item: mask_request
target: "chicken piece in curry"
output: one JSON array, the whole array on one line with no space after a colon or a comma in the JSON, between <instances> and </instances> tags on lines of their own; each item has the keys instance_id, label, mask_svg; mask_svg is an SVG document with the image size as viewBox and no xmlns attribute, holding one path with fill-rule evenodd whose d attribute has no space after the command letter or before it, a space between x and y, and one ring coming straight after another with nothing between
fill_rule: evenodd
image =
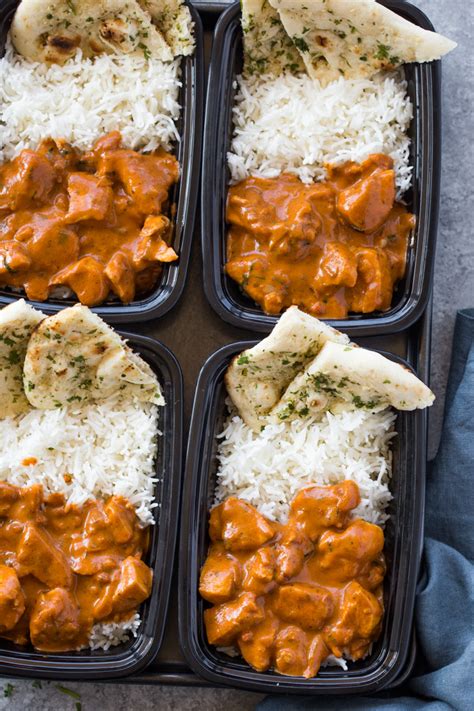
<instances>
[{"instance_id":1,"label":"chicken piece in curry","mask_svg":"<svg viewBox=\"0 0 474 711\"><path fill-rule=\"evenodd\" d=\"M151 592L153 573L141 559L148 547L148 531L141 528L133 506L124 497L112 496L107 501L91 500L82 506L66 505L63 494L44 496L42 485L19 488L0 482L0 636L23 646L29 642L38 650L44 652L65 652L87 647L92 626L98 622L119 622L130 618Z\"/></svg>"},{"instance_id":2,"label":"chicken piece in curry","mask_svg":"<svg viewBox=\"0 0 474 711\"><path fill-rule=\"evenodd\" d=\"M223 647L236 646L245 660L257 671L264 671L272 667L282 675L314 677L325 659L330 655L358 660L365 656L380 633L383 614L382 586L385 573L385 563L383 554L384 536L381 527L350 516L360 501L359 489L352 480L333 486L314 486L301 490L292 501L287 524L283 525L266 519L253 506L238 498L230 497L211 511L209 530L211 542L207 558L201 570L199 592L213 606L203 611L208 643Z\"/></svg>"},{"instance_id":3,"label":"chicken piece in curry","mask_svg":"<svg viewBox=\"0 0 474 711\"><path fill-rule=\"evenodd\" d=\"M81 153L63 140L45 139L36 151L24 149L16 158L0 167L0 287L22 288L30 300L45 301L59 287L66 288L75 294L80 302L88 306L95 306L113 297L127 303L151 291L160 276L163 264L177 260L176 252L168 245L171 234L168 199L169 189L179 178L179 165L175 157L163 150L147 155L122 148L120 132L111 132L97 141L90 152Z\"/></svg>"},{"instance_id":4,"label":"chicken piece in curry","mask_svg":"<svg viewBox=\"0 0 474 711\"><path fill-rule=\"evenodd\" d=\"M293 175L285 173L276 178L250 177L231 187L228 194L227 211L228 230L226 273L268 314L278 314L293 304L310 314L327 318L343 318L350 312L363 313L387 310L391 305L395 285L404 276L410 235L415 225L415 218L404 205L395 200L395 176L392 158L383 154L373 154L361 164L349 162L339 166L327 165L327 180L307 185Z\"/></svg>"}]
</instances>

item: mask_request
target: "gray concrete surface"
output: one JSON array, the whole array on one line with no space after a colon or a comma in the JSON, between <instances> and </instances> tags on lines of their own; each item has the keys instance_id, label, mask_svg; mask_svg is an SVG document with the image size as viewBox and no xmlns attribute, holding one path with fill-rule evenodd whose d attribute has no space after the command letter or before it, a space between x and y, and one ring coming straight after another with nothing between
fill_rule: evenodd
<instances>
[{"instance_id":1,"label":"gray concrete surface","mask_svg":"<svg viewBox=\"0 0 474 711\"><path fill-rule=\"evenodd\" d=\"M437 29L458 42L458 48L443 61L443 159L439 230L434 287L432 386L438 397L430 418L430 454L436 451L442 419L444 390L449 366L454 318L457 309L474 305L474 245L472 211L474 143L473 100L474 96L473 75L472 33L474 24L474 4L467 0L413 0L430 17ZM244 711L254 708L260 695L230 690L190 689L175 687L163 687L67 683L67 687L79 694L80 698L75 699L58 690L55 683L42 682L42 688L35 687L31 681L12 680L0 680L0 711L22 711L27 708L42 711L75 709L79 700L84 711L119 711L131 709L170 711L194 711L201 708L207 711Z\"/></svg>"}]
</instances>

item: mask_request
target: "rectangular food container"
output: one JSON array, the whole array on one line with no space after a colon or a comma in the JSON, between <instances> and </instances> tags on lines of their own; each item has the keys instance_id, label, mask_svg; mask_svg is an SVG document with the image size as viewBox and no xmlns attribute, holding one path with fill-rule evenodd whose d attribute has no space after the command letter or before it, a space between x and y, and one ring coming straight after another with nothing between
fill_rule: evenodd
<instances>
[{"instance_id":1,"label":"rectangular food container","mask_svg":"<svg viewBox=\"0 0 474 711\"><path fill-rule=\"evenodd\" d=\"M209 303L224 320L238 327L260 332L269 332L278 320L278 316L265 315L259 306L254 303L224 271L226 256L226 224L225 215L228 185L230 177L226 157L232 139L232 109L236 91L235 80L242 70L242 41L240 3L235 3L221 15L216 25L208 84L204 135L201 207L204 286ZM440 171L440 132L441 114L440 91L440 61L427 64L407 64L405 70L409 95L414 107L414 116L409 131L411 140L410 163L413 168L412 188L403 196L410 211L416 215L417 221L413 244L408 249L406 275L395 289L391 310L367 315L352 315L342 320L330 320L331 325L351 335L364 336L398 332L411 326L424 311L431 291L437 229ZM382 4L417 25L432 31L433 26L426 16L414 6L401 0L383 0Z\"/></svg>"},{"instance_id":2,"label":"rectangular food container","mask_svg":"<svg viewBox=\"0 0 474 711\"><path fill-rule=\"evenodd\" d=\"M136 637L106 651L102 650L47 654L35 651L32 647L22 647L0 638L0 676L17 676L56 679L102 680L127 676L142 670L153 660L160 648L163 638L167 614L174 560L179 510L183 446L183 381L180 366L171 351L158 341L144 336L122 333L128 340L130 346L148 362L159 379L166 402L165 407L160 407L158 427L162 435L158 439L158 454L155 466L158 481L155 487L155 495L158 505L154 510L155 525L151 529L150 547L144 560L153 570L154 576L151 596L139 607L142 622Z\"/></svg>"},{"instance_id":3,"label":"rectangular food container","mask_svg":"<svg viewBox=\"0 0 474 711\"><path fill-rule=\"evenodd\" d=\"M208 531L209 509L213 503L217 465L216 452L217 446L216 435L220 433L226 416L224 374L232 358L256 342L239 342L224 347L212 355L202 368L197 385L189 436L182 513L179 580L179 615L181 647L192 670L213 684L225 684L253 691L307 694L350 693L368 693L389 687L403 671L411 650L414 601L423 540L426 434L426 411L400 412L396 421L397 436L394 440L391 491L393 498L388 508L390 518L385 527L385 554L388 568L384 586L385 613L382 632L371 653L366 659L350 664L347 672L335 666L322 668L315 679L306 679L284 676L271 671L258 673L239 657L231 658L207 643L202 612L208 605L198 594L200 569L206 557L209 544ZM410 368L408 362L391 354L384 353L387 357Z\"/></svg>"},{"instance_id":4,"label":"rectangular food container","mask_svg":"<svg viewBox=\"0 0 474 711\"><path fill-rule=\"evenodd\" d=\"M160 280L150 295L125 305L118 301L110 301L91 309L109 323L134 323L162 317L176 304L182 293L186 278L192 242L200 174L204 93L203 27L198 13L190 3L189 8L194 22L195 50L192 56L182 57L181 70L181 86L178 100L182 108L177 126L181 139L176 148L176 156L180 165L180 179L170 192L170 204L177 206L173 220L174 228L171 244L180 257L176 262L163 265ZM0 6L0 57L4 54L6 39L13 16L20 0L5 0ZM77 303L77 299L49 299L45 302L27 301L49 315ZM25 296L0 287L0 305L5 305Z\"/></svg>"}]
</instances>

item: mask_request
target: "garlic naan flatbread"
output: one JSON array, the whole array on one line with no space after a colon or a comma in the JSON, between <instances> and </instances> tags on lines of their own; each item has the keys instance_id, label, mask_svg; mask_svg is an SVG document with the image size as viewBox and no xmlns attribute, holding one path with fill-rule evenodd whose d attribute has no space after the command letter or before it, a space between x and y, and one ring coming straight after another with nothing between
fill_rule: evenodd
<instances>
[{"instance_id":1,"label":"garlic naan flatbread","mask_svg":"<svg viewBox=\"0 0 474 711\"><path fill-rule=\"evenodd\" d=\"M296 72L304 72L304 64L295 46L285 31L277 12L267 0L242 0L242 24L244 51L244 70L246 74L257 74L270 73L279 74L285 71Z\"/></svg>"},{"instance_id":2,"label":"garlic naan flatbread","mask_svg":"<svg viewBox=\"0 0 474 711\"><path fill-rule=\"evenodd\" d=\"M270 0L270 4L278 11L282 24L303 58L308 74L322 83L326 84L341 77L350 78L370 77L380 69L392 69L404 63L433 61L456 47L456 43L437 33L425 30L404 19L373 0Z\"/></svg>"},{"instance_id":3,"label":"garlic naan flatbread","mask_svg":"<svg viewBox=\"0 0 474 711\"><path fill-rule=\"evenodd\" d=\"M85 306L77 304L45 319L33 333L29 342L24 363L24 387L29 403L40 409L49 409L75 404L102 401L114 395L121 401L135 400L163 405L164 401L157 378L148 364L132 352L120 336Z\"/></svg>"},{"instance_id":4,"label":"garlic naan flatbread","mask_svg":"<svg viewBox=\"0 0 474 711\"><path fill-rule=\"evenodd\" d=\"M3 308L0 312L0 400L1 404L0 413L1 418L18 415L31 409L31 405L25 395L23 387L23 366L30 336L34 329L44 317L43 313L34 309L22 299Z\"/></svg>"},{"instance_id":5,"label":"garlic naan flatbread","mask_svg":"<svg viewBox=\"0 0 474 711\"><path fill-rule=\"evenodd\" d=\"M85 57L107 52L138 53L164 61L173 59L173 53L161 33L152 22L150 17L140 6L136 0L65 0L22 0L16 11L11 28L11 37L15 48L19 54L33 61L62 63L74 55L80 47Z\"/></svg>"},{"instance_id":6,"label":"garlic naan flatbread","mask_svg":"<svg viewBox=\"0 0 474 711\"><path fill-rule=\"evenodd\" d=\"M233 360L226 373L225 380L227 391L245 423L257 432L265 423L265 416L276 405L284 391L295 377L320 350L327 341L333 341L343 344L349 343L348 337L322 322L293 306L283 314L269 336L253 347L243 352Z\"/></svg>"},{"instance_id":7,"label":"garlic naan flatbread","mask_svg":"<svg viewBox=\"0 0 474 711\"><path fill-rule=\"evenodd\" d=\"M339 343L327 342L305 370L293 380L277 405L273 409L267 418L269 422L288 420L313 416L320 411L337 409L341 406L372 411L378 411L390 406L400 410L411 410L431 406L435 398L431 390L409 370L378 353L352 345L344 345Z\"/></svg>"},{"instance_id":8,"label":"garlic naan flatbread","mask_svg":"<svg viewBox=\"0 0 474 711\"><path fill-rule=\"evenodd\" d=\"M193 33L193 28L194 24L192 20L189 8L180 0L137 0L143 9L151 15L152 20L164 37L167 43L170 47L174 56L182 55L186 56L192 54L195 44Z\"/></svg>"}]
</instances>

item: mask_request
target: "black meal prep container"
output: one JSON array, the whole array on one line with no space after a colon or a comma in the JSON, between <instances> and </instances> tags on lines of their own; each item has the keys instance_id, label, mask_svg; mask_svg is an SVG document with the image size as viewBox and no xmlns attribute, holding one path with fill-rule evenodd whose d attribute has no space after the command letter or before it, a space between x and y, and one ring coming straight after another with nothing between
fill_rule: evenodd
<instances>
[{"instance_id":1,"label":"black meal prep container","mask_svg":"<svg viewBox=\"0 0 474 711\"><path fill-rule=\"evenodd\" d=\"M38 678L61 680L84 680L99 681L124 677L142 670L154 659L160 648L165 630L176 544L179 510L183 448L183 380L180 366L171 351L159 342L151 338L128 333L120 333L129 340L130 346L148 362L159 379L166 402L166 407L160 407L158 427L162 435L158 439L158 454L155 466L158 481L155 486L155 495L158 505L154 510L155 525L151 527L150 545L144 560L153 570L154 576L151 596L138 608L142 621L136 637L106 651L102 650L47 654L36 651L31 647L19 646L0 638L0 676Z\"/></svg>"},{"instance_id":2,"label":"black meal prep container","mask_svg":"<svg viewBox=\"0 0 474 711\"><path fill-rule=\"evenodd\" d=\"M201 156L204 92L203 28L199 14L189 2L190 10L194 24L194 33L196 42L195 53L191 56L182 58L181 69L181 86L178 99L182 108L177 127L181 138L175 153L180 165L180 179L170 192L170 204L177 208L172 221L174 226L171 244L180 257L176 262L163 265L159 281L149 296L125 305L118 301L110 301L91 309L109 323L135 323L163 317L178 302L184 288L190 257L199 187ZM5 43L10 25L19 0L0 0L0 56L4 55ZM78 302L73 299L49 299L45 302L27 301L49 315ZM0 288L0 307L27 296Z\"/></svg>"},{"instance_id":3,"label":"black meal prep container","mask_svg":"<svg viewBox=\"0 0 474 711\"><path fill-rule=\"evenodd\" d=\"M399 412L396 422L397 435L393 447L393 473L391 487L393 499L388 508L390 518L385 527L385 554L388 566L384 587L385 612L382 632L369 658L350 664L347 671L334 667L322 668L315 679L307 679L284 676L271 671L258 673L239 657L232 658L219 652L207 642L203 618L203 610L209 606L198 594L199 573L209 546L208 530L209 510L213 502L217 466L216 453L216 435L221 431L226 416L224 374L232 358L256 342L240 342L228 345L211 355L201 370L197 385L188 442L180 537L179 602L180 643L188 663L196 674L215 684L223 684L259 692L310 694L349 694L374 692L396 685L407 664L411 669L413 653L412 624L416 586L422 548L423 531L426 443L426 411ZM407 362L393 354L383 353L389 358L410 368Z\"/></svg>"},{"instance_id":4,"label":"black meal prep container","mask_svg":"<svg viewBox=\"0 0 474 711\"><path fill-rule=\"evenodd\" d=\"M260 332L270 332L279 317L265 315L260 307L241 291L237 283L225 274L226 232L225 210L230 173L227 167L226 155L229 150L232 136L232 109L236 92L235 79L242 69L242 38L240 5L236 2L221 15L216 25L208 83L204 134L201 205L202 224L201 231L205 293L211 306L226 321L238 327ZM355 337L400 332L415 323L425 309L431 290L437 228L439 194L441 137L440 130L440 61L427 64L410 64L405 67L409 95L415 109L409 132L411 140L410 162L413 168L413 185L404 198L417 220L413 244L408 249L406 275L395 289L391 310L365 315L350 314L346 319L330 320L331 325ZM403 0L382 0L382 4L417 25L432 31L433 25L419 9Z\"/></svg>"}]
</instances>

